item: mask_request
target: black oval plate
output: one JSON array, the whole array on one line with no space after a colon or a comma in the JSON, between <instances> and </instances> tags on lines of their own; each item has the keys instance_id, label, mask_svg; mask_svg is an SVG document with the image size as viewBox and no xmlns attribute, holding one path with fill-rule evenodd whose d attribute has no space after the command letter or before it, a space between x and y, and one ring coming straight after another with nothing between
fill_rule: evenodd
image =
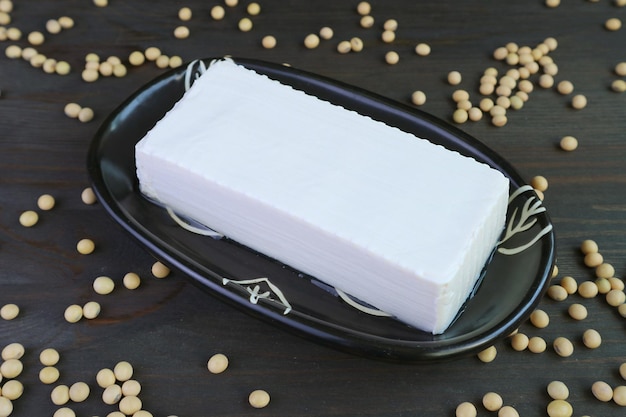
<instances>
[{"instance_id":1,"label":"black oval plate","mask_svg":"<svg viewBox=\"0 0 626 417\"><path fill-rule=\"evenodd\" d=\"M211 293L253 314L335 348L370 357L414 362L441 359L477 352L507 335L528 317L539 301L548 284L555 257L554 236L548 215L532 190L506 161L478 141L458 129L415 109L345 84L285 66L247 59L235 59L239 64L323 99L396 127L481 161L504 173L511 181L511 199L506 221L515 231L500 245L485 269L482 279L457 319L445 333L436 335L420 331L391 318L372 315L351 306L331 288L282 264L227 239L217 240L192 233L180 227L163 208L146 200L139 191L135 170L134 145L181 97L185 90L185 76L195 76L203 63L207 65L212 61L207 59L165 73L136 92L111 114L98 131L89 149L88 170L97 196L109 214L159 259L185 274ZM517 253L506 254L508 248L521 248Z\"/></svg>"}]
</instances>

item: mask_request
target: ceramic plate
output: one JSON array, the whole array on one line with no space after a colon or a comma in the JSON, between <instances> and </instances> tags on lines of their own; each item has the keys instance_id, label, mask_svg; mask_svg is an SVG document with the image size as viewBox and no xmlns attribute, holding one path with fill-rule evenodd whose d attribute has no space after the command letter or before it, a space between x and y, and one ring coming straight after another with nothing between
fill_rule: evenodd
<instances>
[{"instance_id":1,"label":"ceramic plate","mask_svg":"<svg viewBox=\"0 0 626 417\"><path fill-rule=\"evenodd\" d=\"M431 361L477 352L515 329L535 308L547 286L555 255L554 237L549 217L537 196L505 160L467 134L427 114L368 92L325 78L288 67L259 61L236 59L238 63L308 93L394 126L488 164L510 178L511 191L506 230L473 295L466 303L462 313L445 333L436 336L415 329L376 311L308 276L227 239L218 240L193 233L181 227L167 211L144 198L139 191L135 172L134 145L181 97L186 89L212 60L197 61L166 73L140 89L108 117L93 139L88 156L88 170L99 201L116 222L129 232L155 256L186 275L206 290L256 316L320 342L348 352L378 358L403 361Z\"/></svg>"}]
</instances>

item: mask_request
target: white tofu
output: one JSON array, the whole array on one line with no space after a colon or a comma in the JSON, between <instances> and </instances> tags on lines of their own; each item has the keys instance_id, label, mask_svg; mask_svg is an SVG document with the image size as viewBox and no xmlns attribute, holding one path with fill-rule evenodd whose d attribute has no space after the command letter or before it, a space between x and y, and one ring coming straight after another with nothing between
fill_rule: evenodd
<instances>
[{"instance_id":1,"label":"white tofu","mask_svg":"<svg viewBox=\"0 0 626 417\"><path fill-rule=\"evenodd\" d=\"M469 295L504 228L509 182L501 173L484 164L413 135L311 96L226 60L213 63L181 99L136 146L137 173L142 193L234 240L335 287L422 330L436 334L446 330Z\"/></svg>"}]
</instances>

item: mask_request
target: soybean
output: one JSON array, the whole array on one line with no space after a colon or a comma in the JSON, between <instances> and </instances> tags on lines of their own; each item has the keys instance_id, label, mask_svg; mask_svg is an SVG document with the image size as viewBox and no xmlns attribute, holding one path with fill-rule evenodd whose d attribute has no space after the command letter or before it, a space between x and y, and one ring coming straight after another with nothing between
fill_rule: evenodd
<instances>
[{"instance_id":1,"label":"soybean","mask_svg":"<svg viewBox=\"0 0 626 417\"><path fill-rule=\"evenodd\" d=\"M572 355L574 350L574 346L570 340L564 337L557 337L553 343L553 347L555 351L559 356L564 357L568 357Z\"/></svg>"},{"instance_id":2,"label":"soybean","mask_svg":"<svg viewBox=\"0 0 626 417\"><path fill-rule=\"evenodd\" d=\"M550 417L571 417L573 413L573 408L570 403L564 400L553 400L548 404L547 408L547 412Z\"/></svg>"},{"instance_id":3,"label":"soybean","mask_svg":"<svg viewBox=\"0 0 626 417\"><path fill-rule=\"evenodd\" d=\"M318 47L320 42L319 36L315 34L309 34L305 37L304 42L304 46L308 49L314 49Z\"/></svg>"},{"instance_id":4,"label":"soybean","mask_svg":"<svg viewBox=\"0 0 626 417\"><path fill-rule=\"evenodd\" d=\"M533 353L542 353L546 351L547 345L546 341L542 338L538 336L534 336L529 339L528 344L528 350L532 352Z\"/></svg>"},{"instance_id":5,"label":"soybean","mask_svg":"<svg viewBox=\"0 0 626 417\"><path fill-rule=\"evenodd\" d=\"M607 263L601 263L603 264L597 266L595 271L598 278L608 278L606 279L613 277L615 274L615 270L613 266L611 264Z\"/></svg>"},{"instance_id":6,"label":"soybean","mask_svg":"<svg viewBox=\"0 0 626 417\"><path fill-rule=\"evenodd\" d=\"M477 107L473 107L468 110L468 116L469 120L474 121L478 121L482 119L483 115L483 113L481 109Z\"/></svg>"},{"instance_id":7,"label":"soybean","mask_svg":"<svg viewBox=\"0 0 626 417\"><path fill-rule=\"evenodd\" d=\"M587 99L584 95L580 94L573 96L572 98L571 105L574 109L582 109L586 107L587 105Z\"/></svg>"},{"instance_id":8,"label":"soybean","mask_svg":"<svg viewBox=\"0 0 626 417\"><path fill-rule=\"evenodd\" d=\"M569 295L575 294L576 293L578 289L578 285L576 281L573 277L569 276L565 276L560 280L560 285L566 290Z\"/></svg>"},{"instance_id":9,"label":"soybean","mask_svg":"<svg viewBox=\"0 0 626 417\"><path fill-rule=\"evenodd\" d=\"M143 64L145 62L146 58L143 52L139 51L134 51L129 54L128 60L131 65L135 66L139 66Z\"/></svg>"},{"instance_id":10,"label":"soybean","mask_svg":"<svg viewBox=\"0 0 626 417\"><path fill-rule=\"evenodd\" d=\"M497 127L501 127L505 125L508 121L507 117L504 115L497 115L492 117L492 124Z\"/></svg>"},{"instance_id":11,"label":"soybean","mask_svg":"<svg viewBox=\"0 0 626 417\"><path fill-rule=\"evenodd\" d=\"M351 45L349 41L344 41L346 40L339 42L337 46L337 51L341 54L346 54L350 52L351 50Z\"/></svg>"},{"instance_id":12,"label":"soybean","mask_svg":"<svg viewBox=\"0 0 626 417\"><path fill-rule=\"evenodd\" d=\"M424 43L420 43L416 45L415 50L416 54L420 56L426 56L430 55L431 51L431 47L428 44Z\"/></svg>"},{"instance_id":13,"label":"soybean","mask_svg":"<svg viewBox=\"0 0 626 417\"><path fill-rule=\"evenodd\" d=\"M123 382L128 380L132 378L133 372L133 367L129 362L125 361L120 361L114 366L113 372L115 376L118 381Z\"/></svg>"},{"instance_id":14,"label":"soybean","mask_svg":"<svg viewBox=\"0 0 626 417\"><path fill-rule=\"evenodd\" d=\"M549 323L549 318L548 314L544 311L540 309L537 309L531 313L530 318L531 323L536 327L541 329L547 327Z\"/></svg>"},{"instance_id":15,"label":"soybean","mask_svg":"<svg viewBox=\"0 0 626 417\"><path fill-rule=\"evenodd\" d=\"M478 353L478 357L482 362L487 363L494 361L497 355L497 350L495 346L491 346L487 348Z\"/></svg>"},{"instance_id":16,"label":"soybean","mask_svg":"<svg viewBox=\"0 0 626 417\"><path fill-rule=\"evenodd\" d=\"M31 227L38 223L39 217L36 211L31 210L27 210L23 212L22 212L20 216L19 217L19 222L22 226L27 227Z\"/></svg>"},{"instance_id":17,"label":"soybean","mask_svg":"<svg viewBox=\"0 0 626 417\"><path fill-rule=\"evenodd\" d=\"M184 39L188 38L190 34L190 30L187 26L181 25L182 26L178 26L175 28L173 33L175 38L180 39Z\"/></svg>"},{"instance_id":18,"label":"soybean","mask_svg":"<svg viewBox=\"0 0 626 417\"><path fill-rule=\"evenodd\" d=\"M210 13L211 17L215 20L221 20L224 18L225 14L225 10L222 6L218 5L212 7Z\"/></svg>"},{"instance_id":19,"label":"soybean","mask_svg":"<svg viewBox=\"0 0 626 417\"><path fill-rule=\"evenodd\" d=\"M82 402L86 400L89 396L90 390L89 386L84 382L76 382L69 387L69 398L74 402Z\"/></svg>"},{"instance_id":20,"label":"soybean","mask_svg":"<svg viewBox=\"0 0 626 417\"><path fill-rule=\"evenodd\" d=\"M155 60L155 65L159 68L163 69L168 67L170 64L170 60L169 56L162 54Z\"/></svg>"},{"instance_id":21,"label":"soybean","mask_svg":"<svg viewBox=\"0 0 626 417\"><path fill-rule=\"evenodd\" d=\"M361 17L360 22L361 27L366 28L366 29L371 28L374 24L374 19L372 16L368 15Z\"/></svg>"},{"instance_id":22,"label":"soybean","mask_svg":"<svg viewBox=\"0 0 626 417\"><path fill-rule=\"evenodd\" d=\"M56 405L63 405L67 403L70 399L69 391L69 387L66 385L58 385L52 390L50 395L51 397L51 401Z\"/></svg>"},{"instance_id":23,"label":"soybean","mask_svg":"<svg viewBox=\"0 0 626 417\"><path fill-rule=\"evenodd\" d=\"M624 290L625 288L625 284L623 280L619 278L615 277L609 277L608 280L611 286L611 289Z\"/></svg>"},{"instance_id":24,"label":"soybean","mask_svg":"<svg viewBox=\"0 0 626 417\"><path fill-rule=\"evenodd\" d=\"M90 239L84 238L86 239L81 239L77 244L76 248L79 253L85 255L93 253L95 249L95 243Z\"/></svg>"},{"instance_id":25,"label":"soybean","mask_svg":"<svg viewBox=\"0 0 626 417\"><path fill-rule=\"evenodd\" d=\"M548 181L544 176L538 175L536 176L535 176L531 179L530 184L532 187L541 191L546 191L548 188Z\"/></svg>"},{"instance_id":26,"label":"soybean","mask_svg":"<svg viewBox=\"0 0 626 417\"><path fill-rule=\"evenodd\" d=\"M598 252L593 252L585 255L584 260L585 265L593 268L597 267L603 263L604 259L602 255Z\"/></svg>"},{"instance_id":27,"label":"soybean","mask_svg":"<svg viewBox=\"0 0 626 417\"><path fill-rule=\"evenodd\" d=\"M148 61L156 61L162 54L160 49L156 47L149 47L144 51L144 55L145 57Z\"/></svg>"},{"instance_id":28,"label":"soybean","mask_svg":"<svg viewBox=\"0 0 626 417\"><path fill-rule=\"evenodd\" d=\"M266 49L272 49L276 46L277 42L276 37L269 35L263 37L261 42L262 46Z\"/></svg>"},{"instance_id":29,"label":"soybean","mask_svg":"<svg viewBox=\"0 0 626 417\"><path fill-rule=\"evenodd\" d=\"M529 339L528 336L522 333L517 333L511 337L511 345L514 350L518 351L522 351L528 348L529 343Z\"/></svg>"},{"instance_id":30,"label":"soybean","mask_svg":"<svg viewBox=\"0 0 626 417\"><path fill-rule=\"evenodd\" d=\"M568 294L566 290L560 285L556 285L556 284L550 286L547 291L547 295L552 299L556 301L563 301L567 298Z\"/></svg>"},{"instance_id":31,"label":"soybean","mask_svg":"<svg viewBox=\"0 0 626 417\"><path fill-rule=\"evenodd\" d=\"M325 40L329 40L333 38L334 34L334 32L332 28L325 26L327 27L322 27L319 32L320 39L321 38Z\"/></svg>"},{"instance_id":32,"label":"soybean","mask_svg":"<svg viewBox=\"0 0 626 417\"><path fill-rule=\"evenodd\" d=\"M623 386L617 386L613 391L613 400L617 405L622 406L626 406L626 386L621 385Z\"/></svg>"},{"instance_id":33,"label":"soybean","mask_svg":"<svg viewBox=\"0 0 626 417\"><path fill-rule=\"evenodd\" d=\"M584 298L591 298L595 297L598 293L598 287L595 282L589 281L584 281L579 285L578 292L579 295Z\"/></svg>"},{"instance_id":34,"label":"soybean","mask_svg":"<svg viewBox=\"0 0 626 417\"><path fill-rule=\"evenodd\" d=\"M170 273L170 269L165 265L159 261L156 261L152 266L151 271L154 277L159 278L163 278L167 277Z\"/></svg>"},{"instance_id":35,"label":"soybean","mask_svg":"<svg viewBox=\"0 0 626 417\"><path fill-rule=\"evenodd\" d=\"M59 23L63 29L71 29L74 25L74 20L70 17L66 16L62 16L57 19Z\"/></svg>"},{"instance_id":36,"label":"soybean","mask_svg":"<svg viewBox=\"0 0 626 417\"><path fill-rule=\"evenodd\" d=\"M131 379L124 382L121 387L122 393L125 396L138 396L141 391L141 386L139 382Z\"/></svg>"},{"instance_id":37,"label":"soybean","mask_svg":"<svg viewBox=\"0 0 626 417\"><path fill-rule=\"evenodd\" d=\"M398 63L400 58L398 53L394 51L390 51L385 54L385 59L386 63L390 65L394 65Z\"/></svg>"},{"instance_id":38,"label":"soybean","mask_svg":"<svg viewBox=\"0 0 626 417\"><path fill-rule=\"evenodd\" d=\"M566 151L574 151L578 146L578 141L575 137L571 136L567 135L569 136L564 136L560 141L560 148Z\"/></svg>"},{"instance_id":39,"label":"soybean","mask_svg":"<svg viewBox=\"0 0 626 417\"><path fill-rule=\"evenodd\" d=\"M38 207L42 210L46 211L48 210L52 210L54 207L55 202L54 197L49 194L41 194L37 200L37 207Z\"/></svg>"},{"instance_id":40,"label":"soybean","mask_svg":"<svg viewBox=\"0 0 626 417\"><path fill-rule=\"evenodd\" d=\"M461 402L456 408L455 413L456 417L476 417L477 415L477 410L475 406L470 402Z\"/></svg>"},{"instance_id":41,"label":"soybean","mask_svg":"<svg viewBox=\"0 0 626 417\"><path fill-rule=\"evenodd\" d=\"M219 353L212 356L207 363L207 367L210 372L214 374L218 374L224 372L227 368L229 364L229 361L226 355Z\"/></svg>"},{"instance_id":42,"label":"soybean","mask_svg":"<svg viewBox=\"0 0 626 417\"><path fill-rule=\"evenodd\" d=\"M245 17L239 20L238 26L239 30L243 32L248 32L253 29L253 24L251 20L249 18Z\"/></svg>"},{"instance_id":43,"label":"soybean","mask_svg":"<svg viewBox=\"0 0 626 417\"><path fill-rule=\"evenodd\" d=\"M118 403L122 397L122 391L120 386L116 384L113 384L106 387L103 392L102 397L103 402L108 405L112 405Z\"/></svg>"},{"instance_id":44,"label":"soybean","mask_svg":"<svg viewBox=\"0 0 626 417\"><path fill-rule=\"evenodd\" d=\"M16 400L22 396L24 390L24 386L20 381L16 380L8 380L2 387L2 396L10 400Z\"/></svg>"},{"instance_id":45,"label":"soybean","mask_svg":"<svg viewBox=\"0 0 626 417\"><path fill-rule=\"evenodd\" d=\"M614 80L611 85L612 90L616 92L621 93L626 92L626 82L625 80L617 79L619 80Z\"/></svg>"},{"instance_id":46,"label":"soybean","mask_svg":"<svg viewBox=\"0 0 626 417\"><path fill-rule=\"evenodd\" d=\"M560 82L557 85L557 91L561 94L566 95L570 94L574 91L574 87L572 83L569 81L565 80Z\"/></svg>"},{"instance_id":47,"label":"soybean","mask_svg":"<svg viewBox=\"0 0 626 417\"><path fill-rule=\"evenodd\" d=\"M519 414L516 409L511 406L506 405L508 406L503 406L498 412L498 417L519 417Z\"/></svg>"},{"instance_id":48,"label":"soybean","mask_svg":"<svg viewBox=\"0 0 626 417\"><path fill-rule=\"evenodd\" d=\"M116 380L115 374L111 369L107 368L103 368L97 372L96 377L96 381L98 385L102 388L106 388L110 386L115 384Z\"/></svg>"},{"instance_id":49,"label":"soybean","mask_svg":"<svg viewBox=\"0 0 626 417\"><path fill-rule=\"evenodd\" d=\"M419 106L423 105L426 101L426 96L424 92L419 90L413 92L411 96L411 100L413 104Z\"/></svg>"},{"instance_id":50,"label":"soybean","mask_svg":"<svg viewBox=\"0 0 626 417\"><path fill-rule=\"evenodd\" d=\"M364 45L362 40L361 39L357 37L354 37L350 39L351 49L354 52L359 52L363 50Z\"/></svg>"},{"instance_id":51,"label":"soybean","mask_svg":"<svg viewBox=\"0 0 626 417\"><path fill-rule=\"evenodd\" d=\"M7 345L2 349L1 356L2 360L17 359L21 359L25 353L25 349L23 345L19 343L15 342Z\"/></svg>"},{"instance_id":52,"label":"soybean","mask_svg":"<svg viewBox=\"0 0 626 417\"><path fill-rule=\"evenodd\" d=\"M256 16L260 14L261 10L261 6L257 3L255 2L249 3L246 9L247 13L252 16Z\"/></svg>"},{"instance_id":53,"label":"soybean","mask_svg":"<svg viewBox=\"0 0 626 417\"><path fill-rule=\"evenodd\" d=\"M188 7L183 7L179 9L178 14L178 18L182 21L189 21L192 17L192 10Z\"/></svg>"},{"instance_id":54,"label":"soybean","mask_svg":"<svg viewBox=\"0 0 626 417\"><path fill-rule=\"evenodd\" d=\"M567 386L564 382L560 381L553 381L548 384L547 389L548 394L552 399L557 400L566 400L569 396L569 390Z\"/></svg>"},{"instance_id":55,"label":"soybean","mask_svg":"<svg viewBox=\"0 0 626 417\"><path fill-rule=\"evenodd\" d=\"M268 392L264 390L259 389L251 392L248 399L250 405L255 408L264 408L269 404L270 400L270 396Z\"/></svg>"},{"instance_id":56,"label":"soybean","mask_svg":"<svg viewBox=\"0 0 626 417\"><path fill-rule=\"evenodd\" d=\"M115 284L113 280L109 277L105 276L100 276L95 279L93 283L93 288L96 293L101 295L105 295L109 294L114 290Z\"/></svg>"},{"instance_id":57,"label":"soybean","mask_svg":"<svg viewBox=\"0 0 626 417\"><path fill-rule=\"evenodd\" d=\"M9 321L15 319L19 314L20 310L18 306L16 304L10 303L11 304L6 304L1 307L3 308L0 308L0 317L5 320Z\"/></svg>"},{"instance_id":58,"label":"soybean","mask_svg":"<svg viewBox=\"0 0 626 417\"><path fill-rule=\"evenodd\" d=\"M358 14L363 16L368 15L371 13L371 4L365 1L363 1L357 4L357 12Z\"/></svg>"},{"instance_id":59,"label":"soybean","mask_svg":"<svg viewBox=\"0 0 626 417\"><path fill-rule=\"evenodd\" d=\"M456 109L454 112L452 117L455 123L459 123L460 124L464 123L469 119L469 115L467 111L468 110L460 109Z\"/></svg>"},{"instance_id":60,"label":"soybean","mask_svg":"<svg viewBox=\"0 0 626 417\"><path fill-rule=\"evenodd\" d=\"M626 302L626 295L623 290L615 289L611 289L606 295L606 300L609 305L614 307L618 307Z\"/></svg>"},{"instance_id":61,"label":"soybean","mask_svg":"<svg viewBox=\"0 0 626 417\"><path fill-rule=\"evenodd\" d=\"M7 417L11 415L13 411L13 406L11 400L5 397L1 396L0 397L0 416L5 417Z\"/></svg>"},{"instance_id":62,"label":"soybean","mask_svg":"<svg viewBox=\"0 0 626 417\"><path fill-rule=\"evenodd\" d=\"M101 307L99 303L95 301L91 301L86 303L83 307L83 315L85 318L90 320L98 317L101 311Z\"/></svg>"},{"instance_id":63,"label":"soybean","mask_svg":"<svg viewBox=\"0 0 626 417\"><path fill-rule=\"evenodd\" d=\"M81 193L81 199L84 204L90 205L95 204L96 200L97 202L96 196L92 188L90 187L86 187Z\"/></svg>"},{"instance_id":64,"label":"soybean","mask_svg":"<svg viewBox=\"0 0 626 417\"><path fill-rule=\"evenodd\" d=\"M94 112L91 108L87 107L84 107L79 111L78 116L78 120L84 123L91 121L94 117Z\"/></svg>"},{"instance_id":65,"label":"soybean","mask_svg":"<svg viewBox=\"0 0 626 417\"><path fill-rule=\"evenodd\" d=\"M588 313L587 314L587 309L584 305L576 303L571 305L570 305L568 309L568 313L570 317L576 320L583 320L587 317Z\"/></svg>"},{"instance_id":66,"label":"soybean","mask_svg":"<svg viewBox=\"0 0 626 417\"><path fill-rule=\"evenodd\" d=\"M605 28L610 31L616 31L620 29L622 25L622 23L620 19L616 18L610 18L606 20L605 24Z\"/></svg>"},{"instance_id":67,"label":"soybean","mask_svg":"<svg viewBox=\"0 0 626 417\"><path fill-rule=\"evenodd\" d=\"M91 68L86 68L86 69L82 71L81 75L82 79L86 82L94 82L98 80L99 76L98 70Z\"/></svg>"},{"instance_id":68,"label":"soybean","mask_svg":"<svg viewBox=\"0 0 626 417\"><path fill-rule=\"evenodd\" d=\"M51 384L55 382L59 379L60 375L59 371L56 367L52 366L46 366L40 370L39 374L39 378L42 383L47 384Z\"/></svg>"},{"instance_id":69,"label":"soybean","mask_svg":"<svg viewBox=\"0 0 626 417\"><path fill-rule=\"evenodd\" d=\"M592 384L591 389L592 393L599 401L606 402L610 401L613 397L613 390L609 384L603 381L597 381Z\"/></svg>"},{"instance_id":70,"label":"soybean","mask_svg":"<svg viewBox=\"0 0 626 417\"><path fill-rule=\"evenodd\" d=\"M128 415L132 415L141 409L142 405L142 401L138 397L134 396L124 396L119 402L119 409L123 414Z\"/></svg>"},{"instance_id":71,"label":"soybean","mask_svg":"<svg viewBox=\"0 0 626 417\"><path fill-rule=\"evenodd\" d=\"M45 36L41 32L37 31L32 31L34 32L29 33L27 37L28 42L32 45L37 46L43 44L45 40Z\"/></svg>"},{"instance_id":72,"label":"soybean","mask_svg":"<svg viewBox=\"0 0 626 417\"><path fill-rule=\"evenodd\" d=\"M502 397L498 394L494 392L488 392L483 396L482 401L483 406L489 411L498 411L503 405L503 401Z\"/></svg>"},{"instance_id":73,"label":"soybean","mask_svg":"<svg viewBox=\"0 0 626 417\"><path fill-rule=\"evenodd\" d=\"M59 362L60 358L58 351L52 348L46 348L40 353L39 358L41 364L45 366L54 366Z\"/></svg>"},{"instance_id":74,"label":"soybean","mask_svg":"<svg viewBox=\"0 0 626 417\"><path fill-rule=\"evenodd\" d=\"M123 285L128 289L133 290L139 287L141 282L139 275L133 272L130 272L125 274L123 278Z\"/></svg>"},{"instance_id":75,"label":"soybean","mask_svg":"<svg viewBox=\"0 0 626 417\"><path fill-rule=\"evenodd\" d=\"M598 289L598 293L601 294L607 294L610 290L611 292L611 285L607 278L598 278L594 281Z\"/></svg>"},{"instance_id":76,"label":"soybean","mask_svg":"<svg viewBox=\"0 0 626 417\"><path fill-rule=\"evenodd\" d=\"M381 40L385 43L391 43L395 40L396 36L395 32L390 30L386 30L382 32L381 36Z\"/></svg>"},{"instance_id":77,"label":"soybean","mask_svg":"<svg viewBox=\"0 0 626 417\"><path fill-rule=\"evenodd\" d=\"M74 304L67 307L64 313L64 317L67 322L71 323L75 323L79 321L80 321L83 316L83 310L81 306L76 304Z\"/></svg>"},{"instance_id":78,"label":"soybean","mask_svg":"<svg viewBox=\"0 0 626 417\"><path fill-rule=\"evenodd\" d=\"M583 334L582 339L583 343L586 347L590 349L594 349L598 348L601 344L602 340L601 336L599 332L593 329L587 329Z\"/></svg>"},{"instance_id":79,"label":"soybean","mask_svg":"<svg viewBox=\"0 0 626 417\"><path fill-rule=\"evenodd\" d=\"M456 85L460 84L462 80L462 76L460 72L458 71L450 71L447 76L447 80L450 85Z\"/></svg>"},{"instance_id":80,"label":"soybean","mask_svg":"<svg viewBox=\"0 0 626 417\"><path fill-rule=\"evenodd\" d=\"M595 241L590 239L585 239L581 244L581 250L583 254L596 253L600 250L599 249L598 245Z\"/></svg>"}]
</instances>

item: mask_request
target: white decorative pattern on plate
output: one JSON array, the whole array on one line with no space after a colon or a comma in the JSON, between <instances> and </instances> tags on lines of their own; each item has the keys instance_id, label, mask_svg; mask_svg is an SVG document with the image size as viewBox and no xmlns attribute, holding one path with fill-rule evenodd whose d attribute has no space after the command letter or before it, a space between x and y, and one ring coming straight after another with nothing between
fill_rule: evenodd
<instances>
[{"instance_id":1,"label":"white decorative pattern on plate","mask_svg":"<svg viewBox=\"0 0 626 417\"><path fill-rule=\"evenodd\" d=\"M248 300L253 304L257 304L259 300L264 299L271 300L280 304L284 307L283 315L287 315L293 309L278 286L274 285L267 277L246 280L232 280L224 278L222 281L222 285L235 284L245 288L250 295ZM263 282L271 289L268 291L261 292L261 285ZM278 297L278 300L272 297L272 292Z\"/></svg>"},{"instance_id":2,"label":"white decorative pattern on plate","mask_svg":"<svg viewBox=\"0 0 626 417\"><path fill-rule=\"evenodd\" d=\"M186 68L185 74L184 85L185 91L189 90L194 81L199 77L205 72L207 68L203 60L195 60L190 62Z\"/></svg>"},{"instance_id":3,"label":"white decorative pattern on plate","mask_svg":"<svg viewBox=\"0 0 626 417\"><path fill-rule=\"evenodd\" d=\"M501 245L519 233L524 232L532 228L537 221L537 215L546 211L545 207L542 206L542 201L535 196L531 196L524 204L521 208L521 213L518 213L520 207L515 208L507 224L505 235L502 240L498 243L498 247L497 251L505 255L514 255L522 252L534 244L540 239L552 230L552 224L548 225L541 230L531 239L524 244L516 247L508 248L502 247ZM529 185L524 185L516 190L509 198L509 206L520 195L534 189Z\"/></svg>"}]
</instances>

